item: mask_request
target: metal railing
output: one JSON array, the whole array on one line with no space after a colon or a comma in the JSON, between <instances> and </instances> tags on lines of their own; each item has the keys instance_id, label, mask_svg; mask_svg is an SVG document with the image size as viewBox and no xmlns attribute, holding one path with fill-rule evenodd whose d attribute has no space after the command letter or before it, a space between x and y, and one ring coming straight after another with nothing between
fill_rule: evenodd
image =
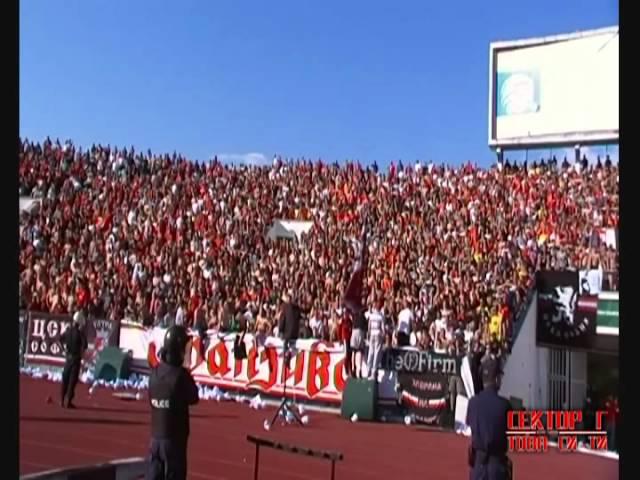
<instances>
[{"instance_id":1,"label":"metal railing","mask_svg":"<svg viewBox=\"0 0 640 480\"><path fill-rule=\"evenodd\" d=\"M513 346L519 334L534 297L535 291L535 285L531 286L527 292L524 300L519 307L517 312L514 314L512 324L512 330L511 335L509 341L511 346Z\"/></svg>"},{"instance_id":2,"label":"metal railing","mask_svg":"<svg viewBox=\"0 0 640 480\"><path fill-rule=\"evenodd\" d=\"M247 440L255 445L254 474L254 480L258 480L259 468L259 457L260 447L270 448L296 454L327 460L331 462L331 480L335 480L335 466L337 461L342 461L344 457L342 453L330 451L313 449L294 445L287 444L250 435L247 435Z\"/></svg>"}]
</instances>

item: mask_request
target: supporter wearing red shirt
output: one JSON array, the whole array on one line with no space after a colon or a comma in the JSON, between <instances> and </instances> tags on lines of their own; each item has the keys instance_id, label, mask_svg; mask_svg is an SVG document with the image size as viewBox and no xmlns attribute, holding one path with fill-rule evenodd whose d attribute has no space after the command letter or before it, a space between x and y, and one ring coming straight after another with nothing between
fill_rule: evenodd
<instances>
[{"instance_id":1,"label":"supporter wearing red shirt","mask_svg":"<svg viewBox=\"0 0 640 480\"><path fill-rule=\"evenodd\" d=\"M618 401L617 397L610 395L605 402L605 409L607 413L607 417L606 422L607 428L608 446L610 450L617 451L616 438L617 423L618 423L620 413Z\"/></svg>"},{"instance_id":2,"label":"supporter wearing red shirt","mask_svg":"<svg viewBox=\"0 0 640 480\"><path fill-rule=\"evenodd\" d=\"M511 333L512 321L511 312L507 304L504 302L499 311L502 319L503 329L503 334L502 338L506 339L510 339ZM505 301L506 303L506 298Z\"/></svg>"},{"instance_id":3,"label":"supporter wearing red shirt","mask_svg":"<svg viewBox=\"0 0 640 480\"><path fill-rule=\"evenodd\" d=\"M76 300L79 309L83 309L83 310L87 308L89 304L89 293L86 287L80 282L75 292Z\"/></svg>"},{"instance_id":4,"label":"supporter wearing red shirt","mask_svg":"<svg viewBox=\"0 0 640 480\"><path fill-rule=\"evenodd\" d=\"M195 290L193 290L189 299L187 317L189 324L191 324L194 320L194 315L196 311L201 304L201 299Z\"/></svg>"},{"instance_id":5,"label":"supporter wearing red shirt","mask_svg":"<svg viewBox=\"0 0 640 480\"><path fill-rule=\"evenodd\" d=\"M340 330L340 340L345 347L346 356L345 359L345 367L347 375L350 376L351 374L351 359L352 353L350 345L350 342L352 330L352 321L349 313L345 310L341 317L339 326Z\"/></svg>"}]
</instances>

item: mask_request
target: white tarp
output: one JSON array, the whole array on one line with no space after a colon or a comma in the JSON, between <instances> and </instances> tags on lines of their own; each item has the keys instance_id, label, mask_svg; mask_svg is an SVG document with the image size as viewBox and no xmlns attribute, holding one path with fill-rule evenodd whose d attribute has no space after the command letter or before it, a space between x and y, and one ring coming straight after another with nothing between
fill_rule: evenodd
<instances>
[{"instance_id":1,"label":"white tarp","mask_svg":"<svg viewBox=\"0 0 640 480\"><path fill-rule=\"evenodd\" d=\"M297 238L299 240L302 234L310 231L313 225L313 222L307 221L283 220L278 218L272 225L267 234L267 238L270 240L274 240L282 238L291 239Z\"/></svg>"},{"instance_id":2,"label":"white tarp","mask_svg":"<svg viewBox=\"0 0 640 480\"><path fill-rule=\"evenodd\" d=\"M19 211L21 212L26 211L30 211L37 207L39 205L40 201L39 199L35 199L28 197L20 197L19 200Z\"/></svg>"},{"instance_id":3,"label":"white tarp","mask_svg":"<svg viewBox=\"0 0 640 480\"><path fill-rule=\"evenodd\" d=\"M603 271L600 267L596 269L584 270L579 271L579 275L580 295L598 295L602 291L603 277Z\"/></svg>"},{"instance_id":4,"label":"white tarp","mask_svg":"<svg viewBox=\"0 0 640 480\"><path fill-rule=\"evenodd\" d=\"M617 249L617 233L616 229L612 228L606 228L600 236L601 240L609 247Z\"/></svg>"}]
</instances>

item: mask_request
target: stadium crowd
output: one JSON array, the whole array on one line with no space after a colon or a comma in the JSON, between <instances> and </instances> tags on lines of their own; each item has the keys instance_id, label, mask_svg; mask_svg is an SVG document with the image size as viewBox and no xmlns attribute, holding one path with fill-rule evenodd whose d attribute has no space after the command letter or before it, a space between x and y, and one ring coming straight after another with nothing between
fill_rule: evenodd
<instances>
[{"instance_id":1,"label":"stadium crowd","mask_svg":"<svg viewBox=\"0 0 640 480\"><path fill-rule=\"evenodd\" d=\"M456 168L426 164L392 163L387 172L353 163L341 166L303 160L294 163L276 158L270 167L226 166L216 160L196 164L176 154L164 156L96 145L85 151L68 142L20 140L19 176L20 195L40 199L38 207L20 216L20 300L23 308L54 313L69 313L85 308L91 315L156 324L182 323L227 331L237 330L247 320L250 330L264 336L276 329L277 307L283 292L293 292L308 312L302 335L334 341L349 335L341 300L352 271L355 249L365 216L370 224L369 259L366 280L369 304L382 297L390 342L405 334L418 347L440 351L462 350L473 342L508 339L514 315L526 299L537 269L602 268L606 289L616 289L617 251L602 242L601 231L618 226L618 168L607 160L593 165L552 161L481 169L469 164ZM268 240L265 234L275 219L309 220L314 226L298 240Z\"/></svg>"}]
</instances>

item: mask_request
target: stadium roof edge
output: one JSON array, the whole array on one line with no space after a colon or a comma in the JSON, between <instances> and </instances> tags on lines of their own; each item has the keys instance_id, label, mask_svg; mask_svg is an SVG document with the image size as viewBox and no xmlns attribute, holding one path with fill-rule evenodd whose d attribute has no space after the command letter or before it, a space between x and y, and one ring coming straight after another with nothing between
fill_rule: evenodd
<instances>
[{"instance_id":1,"label":"stadium roof edge","mask_svg":"<svg viewBox=\"0 0 640 480\"><path fill-rule=\"evenodd\" d=\"M491 51L519 47L523 47L565 41L592 36L610 33L619 33L619 25L614 26L601 28L597 29L587 30L570 33L553 35L549 36L515 40L491 42L490 47Z\"/></svg>"}]
</instances>

